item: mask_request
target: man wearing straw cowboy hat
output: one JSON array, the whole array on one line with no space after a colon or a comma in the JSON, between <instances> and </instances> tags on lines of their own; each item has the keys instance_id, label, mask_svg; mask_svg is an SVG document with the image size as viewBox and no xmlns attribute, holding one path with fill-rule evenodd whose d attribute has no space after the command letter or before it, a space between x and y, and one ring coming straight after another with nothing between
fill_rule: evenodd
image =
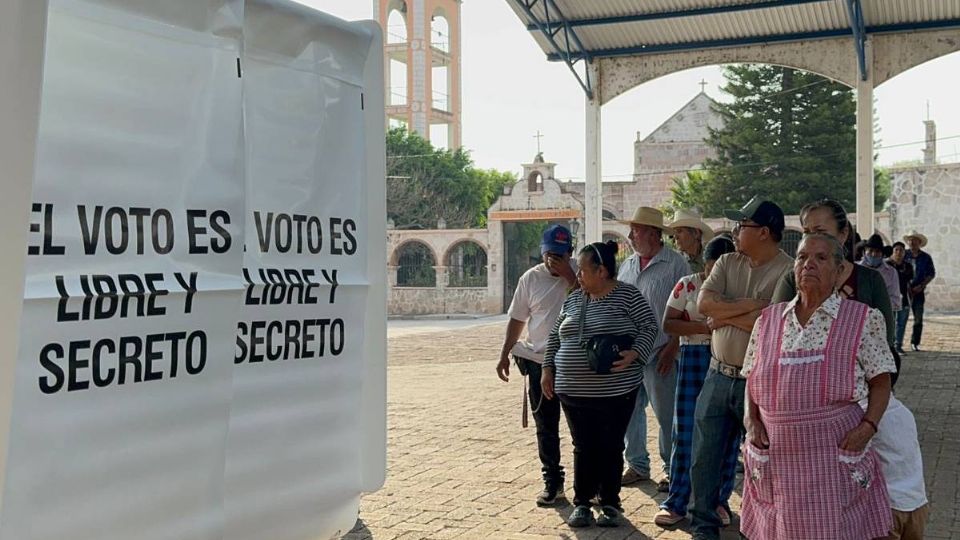
<instances>
[{"instance_id":1,"label":"man wearing straw cowboy hat","mask_svg":"<svg viewBox=\"0 0 960 540\"><path fill-rule=\"evenodd\" d=\"M668 225L674 232L674 240L679 251L685 255L693 273L702 272L704 268L703 251L703 246L714 237L714 232L710 226L705 223L696 211L687 209L678 209L675 213L673 222Z\"/></svg>"},{"instance_id":2,"label":"man wearing straw cowboy hat","mask_svg":"<svg viewBox=\"0 0 960 540\"><path fill-rule=\"evenodd\" d=\"M622 479L624 485L650 479L650 462L646 444L646 406L649 399L659 425L659 452L663 462L663 477L658 486L659 491L669 491L668 475L672 445L672 426L676 381L675 363L679 352L679 340L662 331L662 322L668 298L675 284L684 276L690 274L690 267L683 256L664 244L662 236L675 234L673 230L664 224L663 214L655 208L639 207L631 219L619 221L630 226L629 238L635 253L624 261L618 274L619 280L636 286L654 311L658 325L657 337L651 355L643 360L644 368L643 384L640 388L633 413L625 435L627 469Z\"/></svg>"},{"instance_id":3,"label":"man wearing straw cowboy hat","mask_svg":"<svg viewBox=\"0 0 960 540\"><path fill-rule=\"evenodd\" d=\"M911 304L914 320L911 338L911 346L913 351L919 351L923 327L923 320L925 297L925 288L934 278L936 274L932 257L921 249L926 246L928 241L926 236L914 230L907 234L903 238L910 248L905 257L905 261L914 267L914 277L910 284Z\"/></svg>"}]
</instances>

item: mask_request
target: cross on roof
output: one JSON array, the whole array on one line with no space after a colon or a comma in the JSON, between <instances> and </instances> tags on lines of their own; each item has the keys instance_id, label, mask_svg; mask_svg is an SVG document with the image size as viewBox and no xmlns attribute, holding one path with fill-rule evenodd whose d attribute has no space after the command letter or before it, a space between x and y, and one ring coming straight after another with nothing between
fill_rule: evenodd
<instances>
[{"instance_id":1,"label":"cross on roof","mask_svg":"<svg viewBox=\"0 0 960 540\"><path fill-rule=\"evenodd\" d=\"M541 134L540 130L537 130L537 134L533 137L537 139L537 154L539 155L541 152L541 139L543 138L543 134Z\"/></svg>"},{"instance_id":2,"label":"cross on roof","mask_svg":"<svg viewBox=\"0 0 960 540\"><path fill-rule=\"evenodd\" d=\"M708 83L704 80L706 79L703 79L698 83L701 87L701 92L704 92L706 87Z\"/></svg>"}]
</instances>

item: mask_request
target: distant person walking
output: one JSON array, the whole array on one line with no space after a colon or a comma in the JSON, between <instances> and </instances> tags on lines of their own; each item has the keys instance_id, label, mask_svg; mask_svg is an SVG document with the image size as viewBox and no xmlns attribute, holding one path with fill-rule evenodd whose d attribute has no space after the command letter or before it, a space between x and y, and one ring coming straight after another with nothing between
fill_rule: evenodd
<instances>
[{"instance_id":1,"label":"distant person walking","mask_svg":"<svg viewBox=\"0 0 960 540\"><path fill-rule=\"evenodd\" d=\"M537 506L551 506L564 498L564 470L562 466L559 439L560 404L558 400L543 399L541 387L541 368L550 332L570 291L577 288L578 284L571 258L573 246L571 232L563 225L553 225L544 232L540 248L543 262L526 271L520 278L508 311L509 319L496 370L500 380L508 381L511 354L521 374L529 379L528 396L533 410L538 450L545 488L536 498ZM521 332L527 327L527 337L521 340Z\"/></svg>"},{"instance_id":2,"label":"distant person walking","mask_svg":"<svg viewBox=\"0 0 960 540\"><path fill-rule=\"evenodd\" d=\"M911 349L919 352L922 337L925 302L925 291L928 284L933 280L936 275L933 259L929 254L921 249L926 246L928 241L926 235L913 231L903 237L905 242L909 245L910 249L905 256L905 261L914 267L914 277L910 284L911 303L914 320L911 338Z\"/></svg>"}]
</instances>

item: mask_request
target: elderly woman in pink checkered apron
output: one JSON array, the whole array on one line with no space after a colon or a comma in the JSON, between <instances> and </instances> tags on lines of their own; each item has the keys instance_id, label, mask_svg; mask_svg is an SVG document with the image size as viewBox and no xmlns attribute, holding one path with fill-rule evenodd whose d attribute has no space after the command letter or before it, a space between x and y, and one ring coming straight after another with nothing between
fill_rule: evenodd
<instances>
[{"instance_id":1,"label":"elderly woman in pink checkered apron","mask_svg":"<svg viewBox=\"0 0 960 540\"><path fill-rule=\"evenodd\" d=\"M878 459L870 444L890 397L890 373L897 370L886 342L885 323L880 312L854 300L841 299L834 289L844 252L837 240L825 234L806 235L799 246L794 269L799 294L792 301L771 305L761 313L751 336L742 371L747 377L748 435L744 453L745 467L741 530L749 540L862 540L886 536L891 526L890 506ZM856 403L863 398L869 399L865 413Z\"/></svg>"}]
</instances>

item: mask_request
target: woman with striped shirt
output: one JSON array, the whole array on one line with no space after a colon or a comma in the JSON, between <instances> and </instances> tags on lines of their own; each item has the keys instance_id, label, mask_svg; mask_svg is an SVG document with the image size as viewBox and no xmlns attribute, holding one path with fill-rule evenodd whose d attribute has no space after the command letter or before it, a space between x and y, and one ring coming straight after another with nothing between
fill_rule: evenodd
<instances>
[{"instance_id":1,"label":"woman with striped shirt","mask_svg":"<svg viewBox=\"0 0 960 540\"><path fill-rule=\"evenodd\" d=\"M598 495L601 510L595 522L600 526L618 526L621 520L620 479L623 463L624 436L643 376L642 360L649 357L659 326L647 302L635 287L616 280L616 242L590 244L580 251L578 259L578 280L581 287L568 296L549 338L542 368L543 395L549 399L560 399L569 427L574 447L574 510L567 522L572 527L590 526L594 521L589 500ZM608 374L599 374L591 369L582 342L599 334L629 335L634 339L631 349L622 352ZM585 308L581 338L581 312Z\"/></svg>"}]
</instances>

